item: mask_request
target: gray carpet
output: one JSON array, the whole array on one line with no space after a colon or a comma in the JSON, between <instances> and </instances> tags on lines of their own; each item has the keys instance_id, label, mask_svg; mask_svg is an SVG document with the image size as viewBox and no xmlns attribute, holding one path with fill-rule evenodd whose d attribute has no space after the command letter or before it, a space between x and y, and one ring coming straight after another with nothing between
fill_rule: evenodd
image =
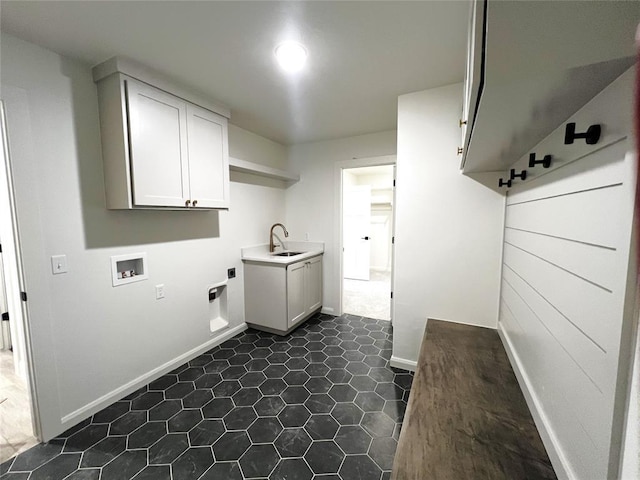
<instances>
[{"instance_id":1,"label":"gray carpet","mask_svg":"<svg viewBox=\"0 0 640 480\"><path fill-rule=\"evenodd\" d=\"M390 293L391 289L390 272L370 271L370 281L348 279L344 278L343 289L343 312L354 315L383 320L390 320Z\"/></svg>"}]
</instances>

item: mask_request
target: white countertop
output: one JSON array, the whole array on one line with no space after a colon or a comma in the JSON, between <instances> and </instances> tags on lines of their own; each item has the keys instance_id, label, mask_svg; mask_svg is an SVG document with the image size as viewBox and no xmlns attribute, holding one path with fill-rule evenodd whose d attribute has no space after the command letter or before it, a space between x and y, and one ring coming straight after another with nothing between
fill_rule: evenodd
<instances>
[{"instance_id":1,"label":"white countertop","mask_svg":"<svg viewBox=\"0 0 640 480\"><path fill-rule=\"evenodd\" d=\"M288 241L284 243L284 248L278 246L274 253L270 253L268 244L249 247L245 247L241 249L241 257L243 261L266 263L276 265L280 265L284 266L295 263L299 261L313 257L324 253L324 242ZM276 256L273 254L287 251L298 252L304 252L300 254L288 257L286 256Z\"/></svg>"}]
</instances>

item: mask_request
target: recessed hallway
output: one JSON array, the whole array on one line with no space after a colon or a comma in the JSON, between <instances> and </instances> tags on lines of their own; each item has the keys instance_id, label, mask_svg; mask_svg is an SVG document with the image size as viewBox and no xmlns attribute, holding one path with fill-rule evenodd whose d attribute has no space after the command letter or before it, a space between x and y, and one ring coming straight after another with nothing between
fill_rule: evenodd
<instances>
[{"instance_id":1,"label":"recessed hallway","mask_svg":"<svg viewBox=\"0 0 640 480\"><path fill-rule=\"evenodd\" d=\"M371 270L369 281L344 278L343 301L343 311L348 314L361 316L383 320L391 320L390 308L391 274L389 271L384 272Z\"/></svg>"}]
</instances>

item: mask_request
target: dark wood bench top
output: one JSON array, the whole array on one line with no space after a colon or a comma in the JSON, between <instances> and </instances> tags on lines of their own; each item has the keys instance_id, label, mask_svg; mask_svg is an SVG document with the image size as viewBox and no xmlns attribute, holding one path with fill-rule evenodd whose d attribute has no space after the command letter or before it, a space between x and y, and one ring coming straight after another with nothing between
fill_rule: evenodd
<instances>
[{"instance_id":1,"label":"dark wood bench top","mask_svg":"<svg viewBox=\"0 0 640 480\"><path fill-rule=\"evenodd\" d=\"M392 480L443 480L488 479L495 480L552 479L556 477L529 410L496 330L429 319L427 325L393 467Z\"/></svg>"}]
</instances>

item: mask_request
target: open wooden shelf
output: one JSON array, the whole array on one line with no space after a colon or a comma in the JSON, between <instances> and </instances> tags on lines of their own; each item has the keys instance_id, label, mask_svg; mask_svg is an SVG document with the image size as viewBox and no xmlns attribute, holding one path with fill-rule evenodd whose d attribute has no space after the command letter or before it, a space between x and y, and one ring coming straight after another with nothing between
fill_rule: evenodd
<instances>
[{"instance_id":1,"label":"open wooden shelf","mask_svg":"<svg viewBox=\"0 0 640 480\"><path fill-rule=\"evenodd\" d=\"M243 160L231 157L229 157L229 169L233 171L252 174L269 178L277 179L289 182L296 182L300 179L299 175L282 170Z\"/></svg>"}]
</instances>

